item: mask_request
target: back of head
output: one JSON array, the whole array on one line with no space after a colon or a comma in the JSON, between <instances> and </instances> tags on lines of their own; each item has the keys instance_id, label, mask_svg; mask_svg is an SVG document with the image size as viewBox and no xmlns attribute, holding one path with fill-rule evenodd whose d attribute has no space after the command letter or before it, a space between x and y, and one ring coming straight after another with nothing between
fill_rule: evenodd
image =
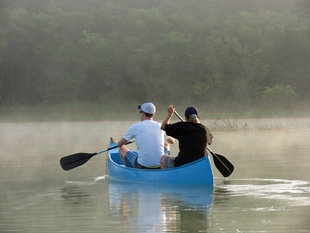
<instances>
[{"instance_id":1,"label":"back of head","mask_svg":"<svg viewBox=\"0 0 310 233\"><path fill-rule=\"evenodd\" d=\"M156 111L156 108L154 104L150 102L146 102L142 104L143 105L138 106L138 110L139 109L145 113L147 117L153 117Z\"/></svg>"},{"instance_id":2,"label":"back of head","mask_svg":"<svg viewBox=\"0 0 310 233\"><path fill-rule=\"evenodd\" d=\"M200 123L198 113L198 109L196 107L192 106L188 107L187 107L185 111L185 116L188 121L194 123Z\"/></svg>"}]
</instances>

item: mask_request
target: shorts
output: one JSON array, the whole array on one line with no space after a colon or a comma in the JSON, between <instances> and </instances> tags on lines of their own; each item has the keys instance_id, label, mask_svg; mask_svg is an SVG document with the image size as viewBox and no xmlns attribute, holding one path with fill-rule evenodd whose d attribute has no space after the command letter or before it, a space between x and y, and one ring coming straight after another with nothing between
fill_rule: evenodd
<instances>
[{"instance_id":1,"label":"shorts","mask_svg":"<svg viewBox=\"0 0 310 233\"><path fill-rule=\"evenodd\" d=\"M138 157L138 154L131 151L128 151L124 157L124 158L126 162L126 166L128 167L135 168L136 161Z\"/></svg>"},{"instance_id":2,"label":"shorts","mask_svg":"<svg viewBox=\"0 0 310 233\"><path fill-rule=\"evenodd\" d=\"M138 154L134 152L130 151L128 151L125 155L124 157L126 164L127 167L133 168L150 169L159 169L160 167L160 165L156 166L146 167L139 164L137 160L138 158Z\"/></svg>"},{"instance_id":3,"label":"shorts","mask_svg":"<svg viewBox=\"0 0 310 233\"><path fill-rule=\"evenodd\" d=\"M174 164L174 159L176 158L167 156L166 158L165 156L164 163L164 167L167 168L174 168L175 167Z\"/></svg>"}]
</instances>

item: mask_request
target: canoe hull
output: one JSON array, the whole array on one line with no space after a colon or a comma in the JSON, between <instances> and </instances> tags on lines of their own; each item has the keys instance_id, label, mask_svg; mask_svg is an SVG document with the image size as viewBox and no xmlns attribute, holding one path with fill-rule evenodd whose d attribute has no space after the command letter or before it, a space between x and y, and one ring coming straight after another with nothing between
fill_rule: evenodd
<instances>
[{"instance_id":1,"label":"canoe hull","mask_svg":"<svg viewBox=\"0 0 310 233\"><path fill-rule=\"evenodd\" d=\"M193 162L176 168L166 169L143 169L129 168L124 166L120 158L117 148L109 151L108 155L107 164L107 171L109 179L115 180L119 180L123 181L144 183L163 184L171 184L194 185L213 185L213 175L210 160L208 156L200 159ZM110 148L116 145L114 142L110 142Z\"/></svg>"}]
</instances>

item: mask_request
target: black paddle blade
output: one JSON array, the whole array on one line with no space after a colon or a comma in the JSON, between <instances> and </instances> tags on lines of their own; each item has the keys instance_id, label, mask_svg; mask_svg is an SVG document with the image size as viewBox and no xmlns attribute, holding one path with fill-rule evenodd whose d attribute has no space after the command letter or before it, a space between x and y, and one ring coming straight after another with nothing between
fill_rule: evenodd
<instances>
[{"instance_id":1,"label":"black paddle blade","mask_svg":"<svg viewBox=\"0 0 310 233\"><path fill-rule=\"evenodd\" d=\"M60 159L60 164L63 169L67 171L82 165L88 161L91 158L98 153L77 153L75 154L74 154L64 157Z\"/></svg>"},{"instance_id":2,"label":"black paddle blade","mask_svg":"<svg viewBox=\"0 0 310 233\"><path fill-rule=\"evenodd\" d=\"M223 156L219 154L213 152L213 154L211 151L211 155L212 153L214 163L217 168L224 177L227 177L231 175L234 169L234 167L232 163Z\"/></svg>"}]
</instances>

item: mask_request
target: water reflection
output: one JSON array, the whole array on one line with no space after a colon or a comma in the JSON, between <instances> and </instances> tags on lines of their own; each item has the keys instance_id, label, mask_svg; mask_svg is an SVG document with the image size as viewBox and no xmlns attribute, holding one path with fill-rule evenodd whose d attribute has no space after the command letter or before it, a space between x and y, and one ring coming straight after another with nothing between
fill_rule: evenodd
<instances>
[{"instance_id":1,"label":"water reflection","mask_svg":"<svg viewBox=\"0 0 310 233\"><path fill-rule=\"evenodd\" d=\"M83 200L84 204L85 202L89 202L91 195L87 192L83 191L80 186L74 185L67 185L60 188L60 190L61 198L69 204L80 204Z\"/></svg>"},{"instance_id":2,"label":"water reflection","mask_svg":"<svg viewBox=\"0 0 310 233\"><path fill-rule=\"evenodd\" d=\"M120 217L121 225L129 225L137 227L136 231L141 232L169 232L173 231L180 232L207 232L209 215L212 207L213 195L213 187L203 186L205 187L186 186L171 186L140 184L113 181L109 180L108 184L110 205L111 214L116 217Z\"/></svg>"}]
</instances>

